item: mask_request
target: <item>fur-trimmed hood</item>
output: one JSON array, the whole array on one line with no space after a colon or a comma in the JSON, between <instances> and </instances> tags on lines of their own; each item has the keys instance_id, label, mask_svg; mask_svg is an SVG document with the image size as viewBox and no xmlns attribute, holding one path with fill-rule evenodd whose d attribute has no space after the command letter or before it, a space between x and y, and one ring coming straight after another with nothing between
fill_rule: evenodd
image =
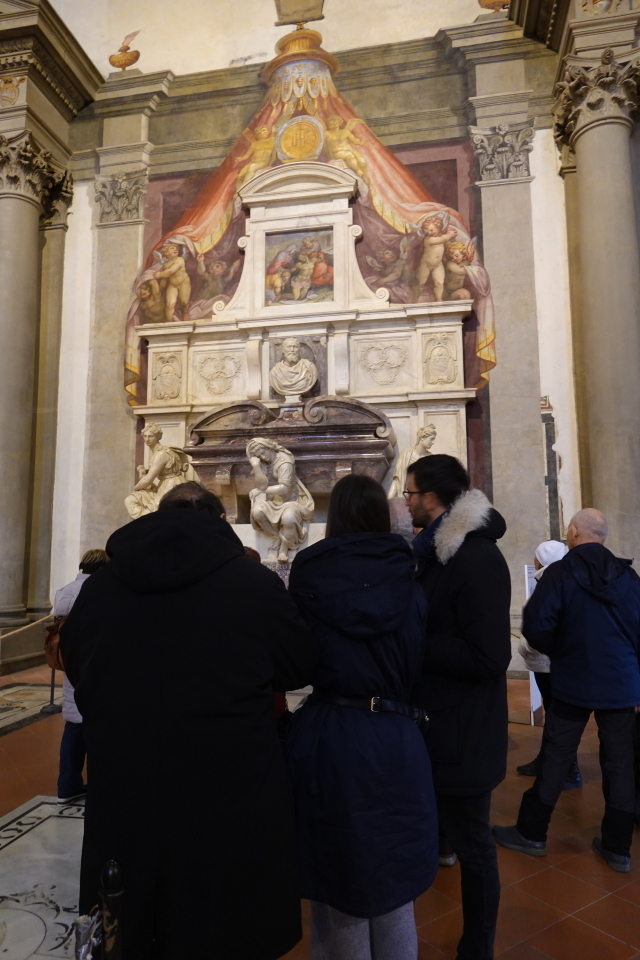
<instances>
[{"instance_id":1,"label":"fur-trimmed hood","mask_svg":"<svg viewBox=\"0 0 640 960\"><path fill-rule=\"evenodd\" d=\"M471 489L457 499L443 519L434 537L434 547L438 561L444 565L455 555L468 535L483 536L494 541L500 539L506 531L506 524L503 518L493 507L485 495L479 489Z\"/></svg>"}]
</instances>

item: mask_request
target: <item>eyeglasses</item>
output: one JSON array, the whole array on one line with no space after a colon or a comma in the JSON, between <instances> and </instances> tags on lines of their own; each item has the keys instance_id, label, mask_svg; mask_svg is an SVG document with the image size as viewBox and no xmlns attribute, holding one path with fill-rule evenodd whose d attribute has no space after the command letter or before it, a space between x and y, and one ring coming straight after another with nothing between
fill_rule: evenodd
<instances>
[{"instance_id":1,"label":"eyeglasses","mask_svg":"<svg viewBox=\"0 0 640 960\"><path fill-rule=\"evenodd\" d=\"M403 495L406 501L410 500L411 496L420 494L420 491L415 491L403 490Z\"/></svg>"}]
</instances>

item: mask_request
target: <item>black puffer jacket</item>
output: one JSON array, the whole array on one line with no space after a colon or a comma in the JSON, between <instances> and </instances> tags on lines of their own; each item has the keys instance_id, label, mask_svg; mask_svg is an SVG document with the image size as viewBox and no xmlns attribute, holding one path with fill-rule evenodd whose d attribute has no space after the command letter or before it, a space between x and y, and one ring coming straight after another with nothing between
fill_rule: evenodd
<instances>
[{"instance_id":1,"label":"black puffer jacket","mask_svg":"<svg viewBox=\"0 0 640 960\"><path fill-rule=\"evenodd\" d=\"M438 795L472 795L492 790L505 776L506 766L508 712L505 675L511 659L510 630L510 574L505 560L495 542L507 531L505 521L479 490L471 490L457 500L441 522L428 552L419 559L417 577L428 599L427 656L422 677L416 686L414 696L426 709L431 721L426 738L432 762L434 784ZM415 541L416 553L420 552L420 540L428 535L425 530Z\"/></svg>"}]
</instances>

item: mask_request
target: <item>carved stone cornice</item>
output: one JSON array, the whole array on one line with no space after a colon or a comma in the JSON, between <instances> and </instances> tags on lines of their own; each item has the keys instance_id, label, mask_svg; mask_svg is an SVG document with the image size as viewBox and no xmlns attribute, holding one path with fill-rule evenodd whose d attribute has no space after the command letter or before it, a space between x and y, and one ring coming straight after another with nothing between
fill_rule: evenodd
<instances>
[{"instance_id":1,"label":"carved stone cornice","mask_svg":"<svg viewBox=\"0 0 640 960\"><path fill-rule=\"evenodd\" d=\"M39 148L27 130L9 139L0 134L0 194L11 194L20 196L42 206L44 218L55 215L57 204L69 205L72 197L72 187L71 174L53 164L50 152Z\"/></svg>"},{"instance_id":2,"label":"carved stone cornice","mask_svg":"<svg viewBox=\"0 0 640 960\"><path fill-rule=\"evenodd\" d=\"M109 225L142 220L144 199L148 185L148 178L146 173L134 172L129 174L123 173L118 173L108 177L95 177L96 202L100 204L99 219L99 225Z\"/></svg>"},{"instance_id":3,"label":"carved stone cornice","mask_svg":"<svg viewBox=\"0 0 640 960\"><path fill-rule=\"evenodd\" d=\"M472 143L478 163L480 182L510 181L530 179L529 155L533 148L532 143L535 131L533 120L510 124L504 123L485 129L473 126L469 128Z\"/></svg>"},{"instance_id":4,"label":"carved stone cornice","mask_svg":"<svg viewBox=\"0 0 640 960\"><path fill-rule=\"evenodd\" d=\"M602 55L600 63L594 66L583 66L571 61L567 63L563 78L556 86L556 103L554 109L555 126L554 132L557 143L573 145L578 137L587 129L595 125L612 122L633 126L634 116L639 104L640 82L640 61L635 60L620 64L615 60L613 49L607 48Z\"/></svg>"},{"instance_id":5,"label":"carved stone cornice","mask_svg":"<svg viewBox=\"0 0 640 960\"><path fill-rule=\"evenodd\" d=\"M5 38L0 40L0 70L34 71L75 117L88 101L49 55L42 44L33 36Z\"/></svg>"}]
</instances>

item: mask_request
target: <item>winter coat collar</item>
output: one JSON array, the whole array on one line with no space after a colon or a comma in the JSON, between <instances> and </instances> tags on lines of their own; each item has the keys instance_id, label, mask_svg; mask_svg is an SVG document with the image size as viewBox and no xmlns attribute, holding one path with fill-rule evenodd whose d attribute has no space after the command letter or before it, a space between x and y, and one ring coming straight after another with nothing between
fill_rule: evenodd
<instances>
[{"instance_id":1,"label":"winter coat collar","mask_svg":"<svg viewBox=\"0 0 640 960\"><path fill-rule=\"evenodd\" d=\"M489 522L492 514L501 521L502 526L495 524L496 529L487 529L487 536L496 539L502 536L505 530L504 522L494 509L485 495L479 489L471 489L459 497L453 504L440 525L434 537L434 547L438 561L444 565L455 555L463 543L467 535L488 526L493 527Z\"/></svg>"}]
</instances>

